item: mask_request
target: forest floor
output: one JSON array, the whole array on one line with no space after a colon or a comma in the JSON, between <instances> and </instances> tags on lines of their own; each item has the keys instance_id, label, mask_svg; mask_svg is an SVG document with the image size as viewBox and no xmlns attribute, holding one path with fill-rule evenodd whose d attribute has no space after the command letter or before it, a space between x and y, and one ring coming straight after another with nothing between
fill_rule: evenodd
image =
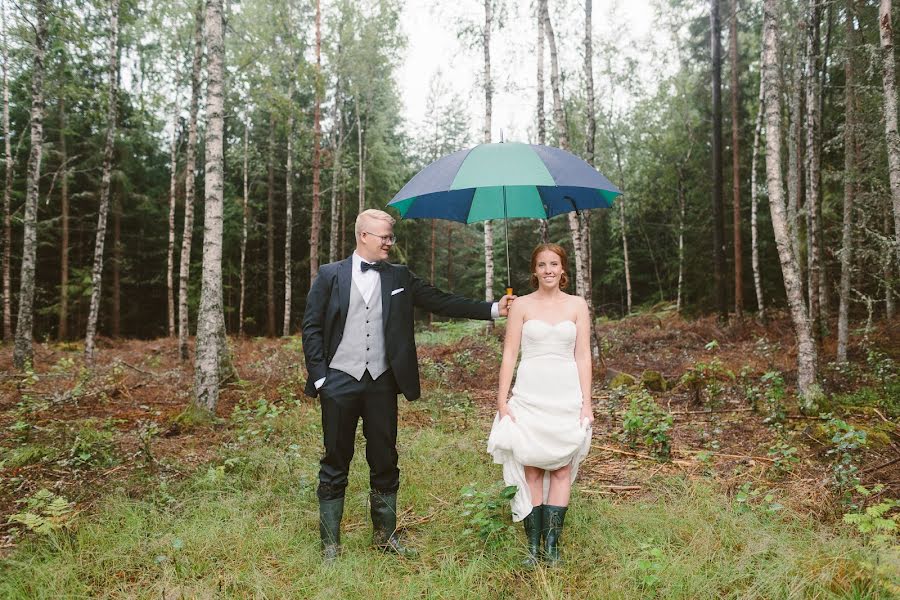
<instances>
[{"instance_id":1,"label":"forest floor","mask_svg":"<svg viewBox=\"0 0 900 600\"><path fill-rule=\"evenodd\" d=\"M604 355L594 378L595 420L593 446L576 483L566 569L554 573L541 568L531 577L536 589L518 589L516 563L521 533L510 528L496 468L483 448L492 419L503 328L474 323L438 323L418 334L424 398L401 406L402 528L433 558L401 569L403 588L391 589L392 564L366 556L365 462L359 450L350 482L359 506L348 509L347 530L351 555L345 566L385 574L387 589L358 576L327 584L317 579L314 482L321 435L316 403L302 395L305 379L300 338L231 340L238 376L222 393L214 424L187 428L177 418L187 405L193 385L191 366L180 362L175 340L101 340L93 369L84 366L81 343L36 345L35 370L24 375L13 370L10 346L0 347L0 582L0 597L220 597L328 597L340 590L352 597L460 597L463 589L484 588L476 597L568 597L831 597L888 598L900 593L897 514L891 500L900 496L900 321L875 324L869 332L855 331L849 366L833 365L834 340L825 338L821 371L824 394L817 409L802 415L792 392L796 355L789 319L718 326L713 317L687 321L668 309L598 324ZM236 537L240 555L218 558L233 569L224 577L214 559L219 544ZM270 532L255 547L245 547L256 526ZM474 567L464 557L485 559Z\"/></svg>"}]
</instances>

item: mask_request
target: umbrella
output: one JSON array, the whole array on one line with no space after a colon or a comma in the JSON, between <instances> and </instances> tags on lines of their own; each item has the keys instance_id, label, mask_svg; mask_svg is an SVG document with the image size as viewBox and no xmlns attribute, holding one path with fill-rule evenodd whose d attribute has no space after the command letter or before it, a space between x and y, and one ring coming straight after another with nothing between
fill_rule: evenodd
<instances>
[{"instance_id":1,"label":"umbrella","mask_svg":"<svg viewBox=\"0 0 900 600\"><path fill-rule=\"evenodd\" d=\"M420 171L400 190L388 204L398 210L403 218L436 218L468 223L503 218L506 231L507 274L509 278L509 247L508 218L536 218L547 219L562 213L598 208L610 208L615 197L621 194L616 186L584 160L564 150L542 145L505 142L480 145L444 156Z\"/></svg>"}]
</instances>

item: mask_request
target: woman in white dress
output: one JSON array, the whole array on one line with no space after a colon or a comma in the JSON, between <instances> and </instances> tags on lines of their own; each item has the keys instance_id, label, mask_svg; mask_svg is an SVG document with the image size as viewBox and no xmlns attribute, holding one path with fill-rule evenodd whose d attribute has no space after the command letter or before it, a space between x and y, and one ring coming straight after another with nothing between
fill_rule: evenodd
<instances>
[{"instance_id":1,"label":"woman in white dress","mask_svg":"<svg viewBox=\"0 0 900 600\"><path fill-rule=\"evenodd\" d=\"M590 446L593 417L591 397L590 315L584 298L563 292L568 282L566 271L567 257L564 249L556 244L541 244L534 249L531 260L531 282L536 291L516 299L509 310L497 398L497 412L488 442L488 450L495 462L502 465L505 484L518 486L518 490L511 503L513 521L523 521L528 544L526 565L533 566L542 558L552 565L560 561L559 542L569 501L571 484ZM522 356L511 395L510 389L521 344Z\"/></svg>"}]
</instances>

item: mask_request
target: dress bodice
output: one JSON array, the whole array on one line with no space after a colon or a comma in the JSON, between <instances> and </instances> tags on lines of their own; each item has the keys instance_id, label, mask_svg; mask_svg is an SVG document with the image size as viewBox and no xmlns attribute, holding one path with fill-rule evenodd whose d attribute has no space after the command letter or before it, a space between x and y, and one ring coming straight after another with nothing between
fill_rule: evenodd
<instances>
[{"instance_id":1,"label":"dress bodice","mask_svg":"<svg viewBox=\"0 0 900 600\"><path fill-rule=\"evenodd\" d=\"M576 336L576 327L574 321L566 320L553 324L539 319L529 319L523 325L521 346L522 360L540 357L574 359L574 352Z\"/></svg>"}]
</instances>

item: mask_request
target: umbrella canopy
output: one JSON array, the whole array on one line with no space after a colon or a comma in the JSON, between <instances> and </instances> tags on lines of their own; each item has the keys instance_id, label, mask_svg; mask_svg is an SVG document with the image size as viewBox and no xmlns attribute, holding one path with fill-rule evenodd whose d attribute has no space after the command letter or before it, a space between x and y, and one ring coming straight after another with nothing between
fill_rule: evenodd
<instances>
[{"instance_id":1,"label":"umbrella canopy","mask_svg":"<svg viewBox=\"0 0 900 600\"><path fill-rule=\"evenodd\" d=\"M581 158L561 149L540 145L506 142L481 145L445 156L426 167L411 179L388 204L398 210L403 218L437 218L467 223L504 218L549 218L569 211L611 207L613 199L621 193L609 180Z\"/></svg>"}]
</instances>

